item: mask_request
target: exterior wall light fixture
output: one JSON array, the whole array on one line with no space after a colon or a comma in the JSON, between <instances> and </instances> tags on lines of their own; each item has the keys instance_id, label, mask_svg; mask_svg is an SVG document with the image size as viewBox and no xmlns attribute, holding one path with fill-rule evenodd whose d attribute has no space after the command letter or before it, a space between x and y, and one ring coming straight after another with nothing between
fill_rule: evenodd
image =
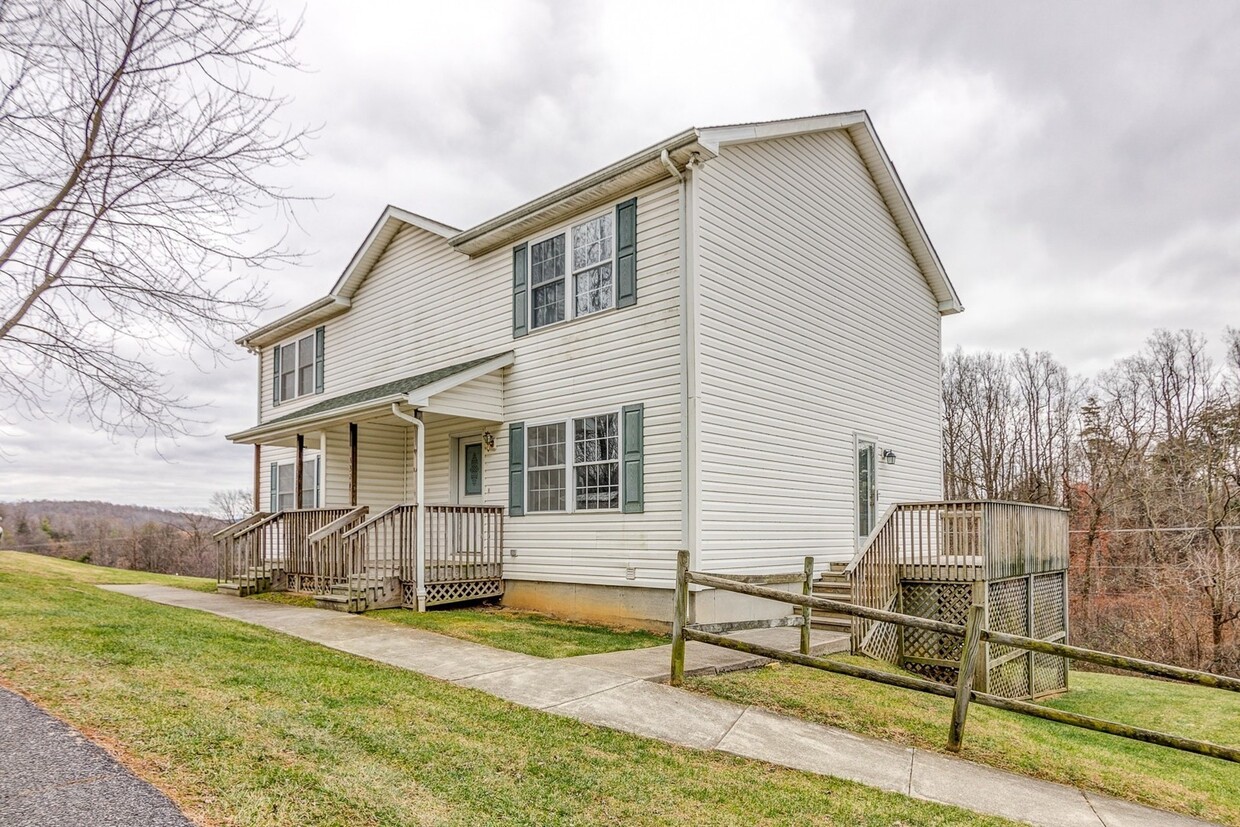
<instances>
[{"instance_id":1,"label":"exterior wall light fixture","mask_svg":"<svg viewBox=\"0 0 1240 827\"><path fill-rule=\"evenodd\" d=\"M882 449L882 458L887 465L894 465L896 462L897 456L895 452L889 449Z\"/></svg>"}]
</instances>

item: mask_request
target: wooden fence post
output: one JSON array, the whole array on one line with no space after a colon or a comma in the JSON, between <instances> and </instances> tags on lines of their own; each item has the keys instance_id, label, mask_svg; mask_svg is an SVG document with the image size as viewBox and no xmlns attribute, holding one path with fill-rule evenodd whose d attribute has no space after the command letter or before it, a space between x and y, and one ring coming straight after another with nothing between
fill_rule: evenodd
<instances>
[{"instance_id":1,"label":"wooden fence post","mask_svg":"<svg viewBox=\"0 0 1240 827\"><path fill-rule=\"evenodd\" d=\"M811 608L807 605L801 607L802 624L800 636L800 653L804 655L810 655L811 637ZM807 555L804 559L804 572L803 595L812 596L812 585L814 570L814 558Z\"/></svg>"},{"instance_id":2,"label":"wooden fence post","mask_svg":"<svg viewBox=\"0 0 1240 827\"><path fill-rule=\"evenodd\" d=\"M949 751L958 752L961 748L964 728L969 704L971 699L974 676L976 672L983 613L983 607L975 602L969 610L966 626L954 704L947 745Z\"/></svg>"},{"instance_id":3,"label":"wooden fence post","mask_svg":"<svg viewBox=\"0 0 1240 827\"><path fill-rule=\"evenodd\" d=\"M677 557L677 569L674 604L671 675L669 683L673 686L679 686L683 683L685 648L684 628L687 624L689 591L688 586L689 550L679 550Z\"/></svg>"}]
</instances>

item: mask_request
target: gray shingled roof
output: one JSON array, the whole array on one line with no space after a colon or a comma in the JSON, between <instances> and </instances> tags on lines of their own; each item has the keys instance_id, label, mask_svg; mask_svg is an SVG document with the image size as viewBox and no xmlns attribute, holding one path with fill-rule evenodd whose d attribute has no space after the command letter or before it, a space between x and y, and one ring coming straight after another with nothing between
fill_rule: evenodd
<instances>
[{"instance_id":1,"label":"gray shingled roof","mask_svg":"<svg viewBox=\"0 0 1240 827\"><path fill-rule=\"evenodd\" d=\"M322 401L283 416L263 422L263 427L295 419L300 419L377 399L410 392L463 372L504 355L503 353L498 353L434 370L417 375L345 394Z\"/></svg>"}]
</instances>

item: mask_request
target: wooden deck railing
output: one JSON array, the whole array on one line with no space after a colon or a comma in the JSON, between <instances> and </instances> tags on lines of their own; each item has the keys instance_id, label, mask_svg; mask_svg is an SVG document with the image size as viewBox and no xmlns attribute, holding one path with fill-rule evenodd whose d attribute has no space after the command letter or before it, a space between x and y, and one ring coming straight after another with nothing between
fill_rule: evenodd
<instances>
[{"instance_id":1,"label":"wooden deck railing","mask_svg":"<svg viewBox=\"0 0 1240 827\"><path fill-rule=\"evenodd\" d=\"M502 594L503 558L503 506L425 505L425 570L419 575L416 564L417 505L400 503L372 516L366 507L289 511L258 515L217 533L219 582L266 576L275 568L285 573L291 590L325 594L344 583L351 596L374 593L394 578L416 588L421 577L430 605Z\"/></svg>"},{"instance_id":2,"label":"wooden deck railing","mask_svg":"<svg viewBox=\"0 0 1240 827\"><path fill-rule=\"evenodd\" d=\"M890 509L845 570L851 582L854 605L885 611L895 610L903 580L971 582L998 579L1066 569L1068 562L1066 512L1062 509L1038 505L993 501L949 501L897 504ZM881 625L871 619L854 615L852 622L853 651L862 651L892 661L895 638L875 639Z\"/></svg>"},{"instance_id":3,"label":"wooden deck railing","mask_svg":"<svg viewBox=\"0 0 1240 827\"><path fill-rule=\"evenodd\" d=\"M313 573L309 541L310 535L327 525L350 513L351 508L320 508L287 511L283 512L280 541L284 544L284 570L291 574L301 575Z\"/></svg>"},{"instance_id":4,"label":"wooden deck railing","mask_svg":"<svg viewBox=\"0 0 1240 827\"><path fill-rule=\"evenodd\" d=\"M320 594L327 593L335 583L346 581L349 574L345 549L344 534L357 526L367 517L369 510L365 505L349 511L306 536L309 561L308 571L297 573L290 582L290 589Z\"/></svg>"},{"instance_id":5,"label":"wooden deck railing","mask_svg":"<svg viewBox=\"0 0 1240 827\"><path fill-rule=\"evenodd\" d=\"M238 579L242 573L248 571L248 559L243 560L242 550L243 544L237 542L236 536L271 516L268 512L258 512L216 532L212 535L216 545L217 555L217 583L229 582Z\"/></svg>"},{"instance_id":6,"label":"wooden deck railing","mask_svg":"<svg viewBox=\"0 0 1240 827\"><path fill-rule=\"evenodd\" d=\"M310 562L307 538L312 532L346 513L350 509L310 509L297 511L280 511L273 514L259 514L217 533L217 582L235 581L241 582L271 575L277 569L286 573L310 574Z\"/></svg>"},{"instance_id":7,"label":"wooden deck railing","mask_svg":"<svg viewBox=\"0 0 1240 827\"><path fill-rule=\"evenodd\" d=\"M427 505L425 509L426 521L426 581L428 585L499 578L502 573L503 524L503 508L498 506L442 505Z\"/></svg>"},{"instance_id":8,"label":"wooden deck railing","mask_svg":"<svg viewBox=\"0 0 1240 827\"><path fill-rule=\"evenodd\" d=\"M389 578L411 579L414 570L416 506L409 504L398 504L372 517L342 535L343 564L349 569L346 578L351 592L361 593L367 589L377 588Z\"/></svg>"}]
</instances>

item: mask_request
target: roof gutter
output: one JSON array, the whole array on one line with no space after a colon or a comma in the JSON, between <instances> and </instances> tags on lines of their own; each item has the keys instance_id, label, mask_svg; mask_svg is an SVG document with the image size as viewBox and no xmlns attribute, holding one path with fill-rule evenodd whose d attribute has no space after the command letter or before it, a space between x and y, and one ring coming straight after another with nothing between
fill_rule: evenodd
<instances>
[{"instance_id":1,"label":"roof gutter","mask_svg":"<svg viewBox=\"0 0 1240 827\"><path fill-rule=\"evenodd\" d=\"M407 394L392 394L352 405L333 409L329 411L293 419L281 420L227 435L225 438L231 442L239 442L243 443L256 442L264 438L294 433L308 425L325 426L340 421L345 421L355 414L385 407L395 402L405 401Z\"/></svg>"},{"instance_id":2,"label":"roof gutter","mask_svg":"<svg viewBox=\"0 0 1240 827\"><path fill-rule=\"evenodd\" d=\"M326 310L348 310L351 306L351 300L332 295L328 295L319 299L246 334L234 342L251 350L257 347L252 343L256 340L263 340L270 336L280 333L284 328L293 328L299 320L306 316Z\"/></svg>"},{"instance_id":3,"label":"roof gutter","mask_svg":"<svg viewBox=\"0 0 1240 827\"><path fill-rule=\"evenodd\" d=\"M604 183L610 179L644 165L660 161L663 156L697 143L699 136L699 129L691 128L665 140L527 203L519 206L488 221L466 230L450 238L448 243L455 248L467 246L481 238L521 219L555 205L564 200Z\"/></svg>"}]
</instances>

